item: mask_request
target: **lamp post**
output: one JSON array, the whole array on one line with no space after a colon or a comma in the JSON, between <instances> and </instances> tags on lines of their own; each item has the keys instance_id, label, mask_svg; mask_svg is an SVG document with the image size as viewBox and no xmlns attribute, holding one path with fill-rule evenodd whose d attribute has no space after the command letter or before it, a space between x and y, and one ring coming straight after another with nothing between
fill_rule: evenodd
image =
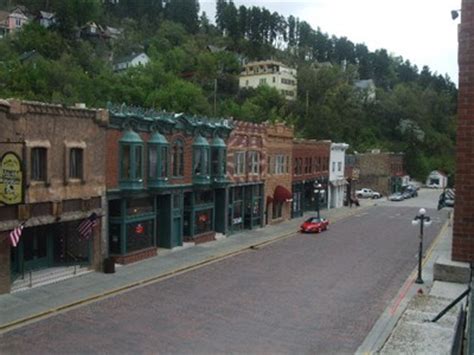
<instances>
[{"instance_id":1,"label":"lamp post","mask_svg":"<svg viewBox=\"0 0 474 355\"><path fill-rule=\"evenodd\" d=\"M317 217L319 220L320 216L320 194L322 186L318 181L315 181L313 187L314 185L314 192L316 196L316 205Z\"/></svg>"},{"instance_id":2,"label":"lamp post","mask_svg":"<svg viewBox=\"0 0 474 355\"><path fill-rule=\"evenodd\" d=\"M420 225L419 245L418 266L418 274L417 278L415 282L418 284L423 284L424 282L422 278L422 261L423 239L423 235L424 225L426 224L427 226L431 224L431 220L430 217L425 215L426 214L426 210L422 207L419 211L418 215L413 219L412 224L413 225Z\"/></svg>"}]
</instances>

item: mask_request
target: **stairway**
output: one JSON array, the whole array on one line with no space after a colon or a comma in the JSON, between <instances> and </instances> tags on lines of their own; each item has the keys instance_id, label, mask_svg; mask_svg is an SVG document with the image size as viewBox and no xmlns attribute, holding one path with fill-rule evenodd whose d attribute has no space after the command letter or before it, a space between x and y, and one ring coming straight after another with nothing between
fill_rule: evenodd
<instances>
[{"instance_id":1,"label":"stairway","mask_svg":"<svg viewBox=\"0 0 474 355\"><path fill-rule=\"evenodd\" d=\"M44 269L36 270L29 272L25 272L24 279L20 275L12 284L11 289L11 293L18 292L32 288L41 286L57 282L89 273L93 271L88 268L88 266L74 265L69 266L53 267Z\"/></svg>"}]
</instances>

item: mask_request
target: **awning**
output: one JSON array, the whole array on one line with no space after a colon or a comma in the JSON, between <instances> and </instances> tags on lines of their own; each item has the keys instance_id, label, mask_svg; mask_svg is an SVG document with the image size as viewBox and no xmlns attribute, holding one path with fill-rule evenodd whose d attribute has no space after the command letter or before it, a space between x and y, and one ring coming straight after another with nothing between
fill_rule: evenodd
<instances>
[{"instance_id":1,"label":"awning","mask_svg":"<svg viewBox=\"0 0 474 355\"><path fill-rule=\"evenodd\" d=\"M283 203L281 202L291 201L293 196L291 195L293 194L284 187L280 185L278 185L275 189L273 198L276 202Z\"/></svg>"}]
</instances>

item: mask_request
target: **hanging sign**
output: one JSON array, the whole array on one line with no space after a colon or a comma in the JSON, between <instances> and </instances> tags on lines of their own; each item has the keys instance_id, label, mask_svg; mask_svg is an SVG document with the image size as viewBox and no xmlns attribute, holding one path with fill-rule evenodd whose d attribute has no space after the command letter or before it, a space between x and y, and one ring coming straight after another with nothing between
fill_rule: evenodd
<instances>
[{"instance_id":1,"label":"hanging sign","mask_svg":"<svg viewBox=\"0 0 474 355\"><path fill-rule=\"evenodd\" d=\"M15 153L11 152L7 152L2 157L0 161L0 204L12 205L23 203L23 174L21 161Z\"/></svg>"}]
</instances>

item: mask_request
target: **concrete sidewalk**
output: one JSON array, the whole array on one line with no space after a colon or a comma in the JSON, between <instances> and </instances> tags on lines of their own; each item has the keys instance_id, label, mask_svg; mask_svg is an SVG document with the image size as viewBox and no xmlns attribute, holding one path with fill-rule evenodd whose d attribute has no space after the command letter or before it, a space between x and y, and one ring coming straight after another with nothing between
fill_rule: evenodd
<instances>
[{"instance_id":1,"label":"concrete sidewalk","mask_svg":"<svg viewBox=\"0 0 474 355\"><path fill-rule=\"evenodd\" d=\"M108 274L93 272L59 282L14 293L0 296L0 333L13 329L24 324L85 303L94 301L137 287L164 279L193 269L245 251L249 249L287 237L295 233L304 219L309 215L314 215L314 212L302 217L278 224L234 234L226 238L186 248L178 248L178 250L159 250L158 256L143 261L117 268L115 274ZM376 201L364 200L359 208L349 208L345 207L322 211L321 215L329 219L331 223L352 215L372 206Z\"/></svg>"},{"instance_id":2,"label":"concrete sidewalk","mask_svg":"<svg viewBox=\"0 0 474 355\"><path fill-rule=\"evenodd\" d=\"M437 238L425 253L422 271L423 284L416 284L417 270L415 269L402 287L397 295L378 320L356 353L361 354L373 353L388 354L447 354L451 352L455 339L455 335L462 303L459 303L436 322L430 321L468 288L469 264L451 262L452 225L450 221L447 221Z\"/></svg>"}]
</instances>

